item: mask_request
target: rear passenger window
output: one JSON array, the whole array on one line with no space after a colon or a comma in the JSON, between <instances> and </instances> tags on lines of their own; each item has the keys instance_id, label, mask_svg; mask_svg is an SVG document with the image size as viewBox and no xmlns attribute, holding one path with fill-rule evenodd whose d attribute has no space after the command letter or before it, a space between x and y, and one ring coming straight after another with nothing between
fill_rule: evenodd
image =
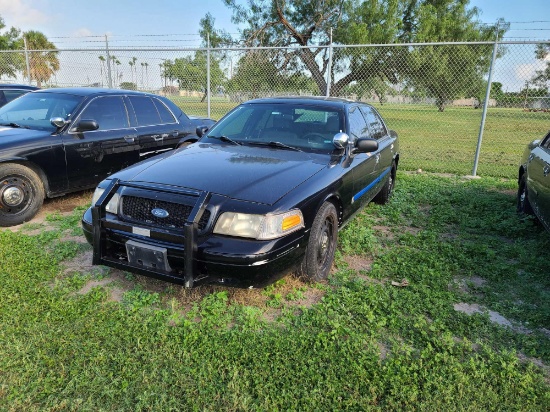
<instances>
[{"instance_id":1,"label":"rear passenger window","mask_svg":"<svg viewBox=\"0 0 550 412\"><path fill-rule=\"evenodd\" d=\"M8 102L9 102L22 95L28 93L28 91L24 90L4 90L4 94L7 101Z\"/></svg>"},{"instance_id":2,"label":"rear passenger window","mask_svg":"<svg viewBox=\"0 0 550 412\"><path fill-rule=\"evenodd\" d=\"M134 109L137 119L138 126L157 125L162 123L159 113L155 105L152 100L148 97L134 96L130 96L129 99Z\"/></svg>"},{"instance_id":3,"label":"rear passenger window","mask_svg":"<svg viewBox=\"0 0 550 412\"><path fill-rule=\"evenodd\" d=\"M160 116L162 123L174 123L176 122L174 117L170 110L160 101L156 99L153 99L154 104Z\"/></svg>"},{"instance_id":4,"label":"rear passenger window","mask_svg":"<svg viewBox=\"0 0 550 412\"><path fill-rule=\"evenodd\" d=\"M365 115L370 133L372 138L377 139L382 138L387 135L387 131L381 119L377 113L372 108L364 105L361 109Z\"/></svg>"}]
</instances>

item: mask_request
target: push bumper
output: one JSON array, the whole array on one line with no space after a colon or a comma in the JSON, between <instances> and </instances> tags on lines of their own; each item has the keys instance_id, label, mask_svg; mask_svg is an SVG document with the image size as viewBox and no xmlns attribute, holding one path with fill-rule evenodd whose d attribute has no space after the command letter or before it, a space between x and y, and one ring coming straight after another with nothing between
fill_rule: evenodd
<instances>
[{"instance_id":1,"label":"push bumper","mask_svg":"<svg viewBox=\"0 0 550 412\"><path fill-rule=\"evenodd\" d=\"M216 283L239 287L262 287L282 277L295 268L301 261L305 252L308 231L295 232L283 238L266 241L249 240L211 234L200 234L198 228L198 222L211 196L206 192L196 192L196 202L184 225L183 230L168 230L125 222L106 212L105 207L120 187L142 186L137 184L113 180L93 207L85 212L82 219L83 231L88 242L93 245L93 264L100 264L191 287L206 283Z\"/></svg>"}]
</instances>

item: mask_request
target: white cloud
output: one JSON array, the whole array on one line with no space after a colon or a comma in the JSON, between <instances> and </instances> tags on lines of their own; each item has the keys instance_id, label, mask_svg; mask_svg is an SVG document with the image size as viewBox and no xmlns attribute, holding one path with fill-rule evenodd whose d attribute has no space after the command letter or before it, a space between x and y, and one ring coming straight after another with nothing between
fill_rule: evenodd
<instances>
[{"instance_id":1,"label":"white cloud","mask_svg":"<svg viewBox=\"0 0 550 412\"><path fill-rule=\"evenodd\" d=\"M87 28L83 27L76 30L69 35L72 37L85 37L92 36L94 35L92 31Z\"/></svg>"},{"instance_id":2,"label":"white cloud","mask_svg":"<svg viewBox=\"0 0 550 412\"><path fill-rule=\"evenodd\" d=\"M527 81L532 79L536 73L536 71L544 69L545 65L544 61L535 61L537 62L526 64L520 64L515 67L515 74L517 78L522 81Z\"/></svg>"},{"instance_id":3,"label":"white cloud","mask_svg":"<svg viewBox=\"0 0 550 412\"><path fill-rule=\"evenodd\" d=\"M0 0L0 14L4 21L7 27L14 27L19 28L25 31L29 30L33 30L35 25L40 25L51 20L47 15L38 9L31 6L29 1L23 0Z\"/></svg>"}]
</instances>

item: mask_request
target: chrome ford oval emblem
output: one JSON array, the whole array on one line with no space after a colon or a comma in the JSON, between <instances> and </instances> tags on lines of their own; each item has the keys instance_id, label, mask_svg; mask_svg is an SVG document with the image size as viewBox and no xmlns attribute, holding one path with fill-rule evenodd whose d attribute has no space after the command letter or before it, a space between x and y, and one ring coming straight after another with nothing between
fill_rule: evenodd
<instances>
[{"instance_id":1,"label":"chrome ford oval emblem","mask_svg":"<svg viewBox=\"0 0 550 412\"><path fill-rule=\"evenodd\" d=\"M151 212L155 217L162 218L167 218L169 215L168 211L165 210L160 208L155 208L151 210Z\"/></svg>"}]
</instances>

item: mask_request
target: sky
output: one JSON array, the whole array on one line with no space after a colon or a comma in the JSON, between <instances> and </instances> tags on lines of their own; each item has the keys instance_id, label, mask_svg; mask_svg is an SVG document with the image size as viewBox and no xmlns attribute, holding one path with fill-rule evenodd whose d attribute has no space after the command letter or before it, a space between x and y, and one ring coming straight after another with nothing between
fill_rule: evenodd
<instances>
[{"instance_id":1,"label":"sky","mask_svg":"<svg viewBox=\"0 0 550 412\"><path fill-rule=\"evenodd\" d=\"M110 48L137 47L148 48L161 47L182 48L199 47L201 39L198 34L200 20L209 12L215 19L215 27L226 31L237 37L238 29L231 21L231 14L221 0L203 0L199 2L186 0L157 0L153 1L125 0L0 0L0 15L7 27L17 27L23 31L34 30L42 32L60 49L105 47L105 37L107 33ZM493 24L501 17L512 24L505 36L505 40L539 40L550 39L550 0L470 0L470 5L481 9L479 18L482 22ZM506 58L517 57L517 61L501 66L495 74L496 80L504 83L507 90L518 90L544 63L534 61L534 49L515 49L511 45Z\"/></svg>"},{"instance_id":2,"label":"sky","mask_svg":"<svg viewBox=\"0 0 550 412\"><path fill-rule=\"evenodd\" d=\"M153 44L162 38L168 43L176 43L175 47L196 46L198 39L199 21L208 11L216 20L216 27L237 34L237 28L231 21L230 11L225 7L221 0L203 0L199 1L173 0L139 1L133 0L0 0L0 15L8 27L14 26L24 31L37 30L42 32L61 49L67 46L73 46L76 41L93 41L94 38L77 39L83 36L103 36L108 33L112 41L123 46L124 42L137 41L144 47ZM513 24L505 37L510 38L538 40L550 38L550 6L548 0L471 0L469 5L477 7L481 10L480 20L487 23L494 23L501 17Z\"/></svg>"}]
</instances>

